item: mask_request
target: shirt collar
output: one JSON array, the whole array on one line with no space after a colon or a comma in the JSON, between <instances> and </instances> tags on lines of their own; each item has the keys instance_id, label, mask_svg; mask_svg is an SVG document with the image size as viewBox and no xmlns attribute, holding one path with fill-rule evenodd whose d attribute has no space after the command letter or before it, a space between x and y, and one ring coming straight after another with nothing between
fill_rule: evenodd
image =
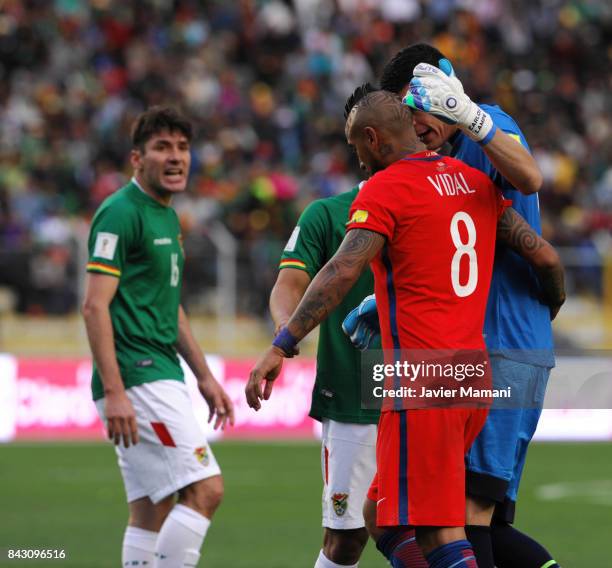
<instances>
[{"instance_id":1,"label":"shirt collar","mask_svg":"<svg viewBox=\"0 0 612 568\"><path fill-rule=\"evenodd\" d=\"M146 195L148 195L140 184L137 180L135 176L132 176L131 181L140 191Z\"/></svg>"},{"instance_id":2,"label":"shirt collar","mask_svg":"<svg viewBox=\"0 0 612 568\"><path fill-rule=\"evenodd\" d=\"M440 157L438 153L430 150L426 150L416 153L408 154L401 159L401 161L414 161L418 160L431 161L439 159Z\"/></svg>"},{"instance_id":3,"label":"shirt collar","mask_svg":"<svg viewBox=\"0 0 612 568\"><path fill-rule=\"evenodd\" d=\"M140 183L137 180L133 175L130 181L139 191L138 195L142 195L146 203L151 203L163 208L167 208L167 206L160 203L148 193L144 190Z\"/></svg>"}]
</instances>

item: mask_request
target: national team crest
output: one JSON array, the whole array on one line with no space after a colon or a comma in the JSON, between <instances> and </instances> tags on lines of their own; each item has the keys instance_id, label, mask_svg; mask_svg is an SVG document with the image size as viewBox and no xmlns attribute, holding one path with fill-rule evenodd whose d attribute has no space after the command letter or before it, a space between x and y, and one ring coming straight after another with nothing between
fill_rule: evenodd
<instances>
[{"instance_id":1,"label":"national team crest","mask_svg":"<svg viewBox=\"0 0 612 568\"><path fill-rule=\"evenodd\" d=\"M343 516L347 510L348 504L348 493L336 493L331 496L333 507L335 512L337 516Z\"/></svg>"},{"instance_id":2,"label":"national team crest","mask_svg":"<svg viewBox=\"0 0 612 568\"><path fill-rule=\"evenodd\" d=\"M207 447L200 447L195 449L194 453L199 462L204 466L208 466L210 459L210 458Z\"/></svg>"}]
</instances>

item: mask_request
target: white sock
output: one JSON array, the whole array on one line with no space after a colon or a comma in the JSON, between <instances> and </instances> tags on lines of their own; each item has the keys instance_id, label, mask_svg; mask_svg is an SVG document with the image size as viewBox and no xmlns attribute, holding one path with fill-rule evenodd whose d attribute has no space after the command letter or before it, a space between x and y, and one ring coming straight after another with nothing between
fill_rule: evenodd
<instances>
[{"instance_id":1,"label":"white sock","mask_svg":"<svg viewBox=\"0 0 612 568\"><path fill-rule=\"evenodd\" d=\"M127 526L126 530L124 534L122 549L122 566L146 567L153 568L155 557L155 550L158 533L131 526Z\"/></svg>"},{"instance_id":2,"label":"white sock","mask_svg":"<svg viewBox=\"0 0 612 568\"><path fill-rule=\"evenodd\" d=\"M321 549L314 568L358 568L358 563L351 565L341 565L333 562L327 558L324 553Z\"/></svg>"},{"instance_id":3,"label":"white sock","mask_svg":"<svg viewBox=\"0 0 612 568\"><path fill-rule=\"evenodd\" d=\"M192 509L177 503L173 508L164 522L158 536L155 552L156 558L155 568L191 568L196 566L200 555L199 551L211 521Z\"/></svg>"}]
</instances>

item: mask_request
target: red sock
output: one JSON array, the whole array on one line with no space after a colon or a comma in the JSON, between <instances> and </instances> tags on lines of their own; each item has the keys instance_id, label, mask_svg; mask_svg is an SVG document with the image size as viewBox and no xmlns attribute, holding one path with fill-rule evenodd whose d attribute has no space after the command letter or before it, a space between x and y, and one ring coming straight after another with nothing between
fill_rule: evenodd
<instances>
[{"instance_id":1,"label":"red sock","mask_svg":"<svg viewBox=\"0 0 612 568\"><path fill-rule=\"evenodd\" d=\"M428 568L428 564L424 557L422 552L416 541L414 529L396 529L386 531L379 539L377 543L377 547L389 561L394 568Z\"/></svg>"}]
</instances>

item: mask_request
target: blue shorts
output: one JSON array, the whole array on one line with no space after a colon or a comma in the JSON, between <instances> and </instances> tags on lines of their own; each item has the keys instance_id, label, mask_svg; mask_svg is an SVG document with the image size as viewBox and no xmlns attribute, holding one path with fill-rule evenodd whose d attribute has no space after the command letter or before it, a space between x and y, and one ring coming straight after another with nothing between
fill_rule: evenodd
<instances>
[{"instance_id":1,"label":"blue shorts","mask_svg":"<svg viewBox=\"0 0 612 568\"><path fill-rule=\"evenodd\" d=\"M549 368L514 361L498 356L490 356L494 388L512 387L513 396L511 408L491 408L484 426L466 456L466 490L468 494L507 504L513 509L526 457L528 445L535 432L542 410L545 392L550 372Z\"/></svg>"}]
</instances>

